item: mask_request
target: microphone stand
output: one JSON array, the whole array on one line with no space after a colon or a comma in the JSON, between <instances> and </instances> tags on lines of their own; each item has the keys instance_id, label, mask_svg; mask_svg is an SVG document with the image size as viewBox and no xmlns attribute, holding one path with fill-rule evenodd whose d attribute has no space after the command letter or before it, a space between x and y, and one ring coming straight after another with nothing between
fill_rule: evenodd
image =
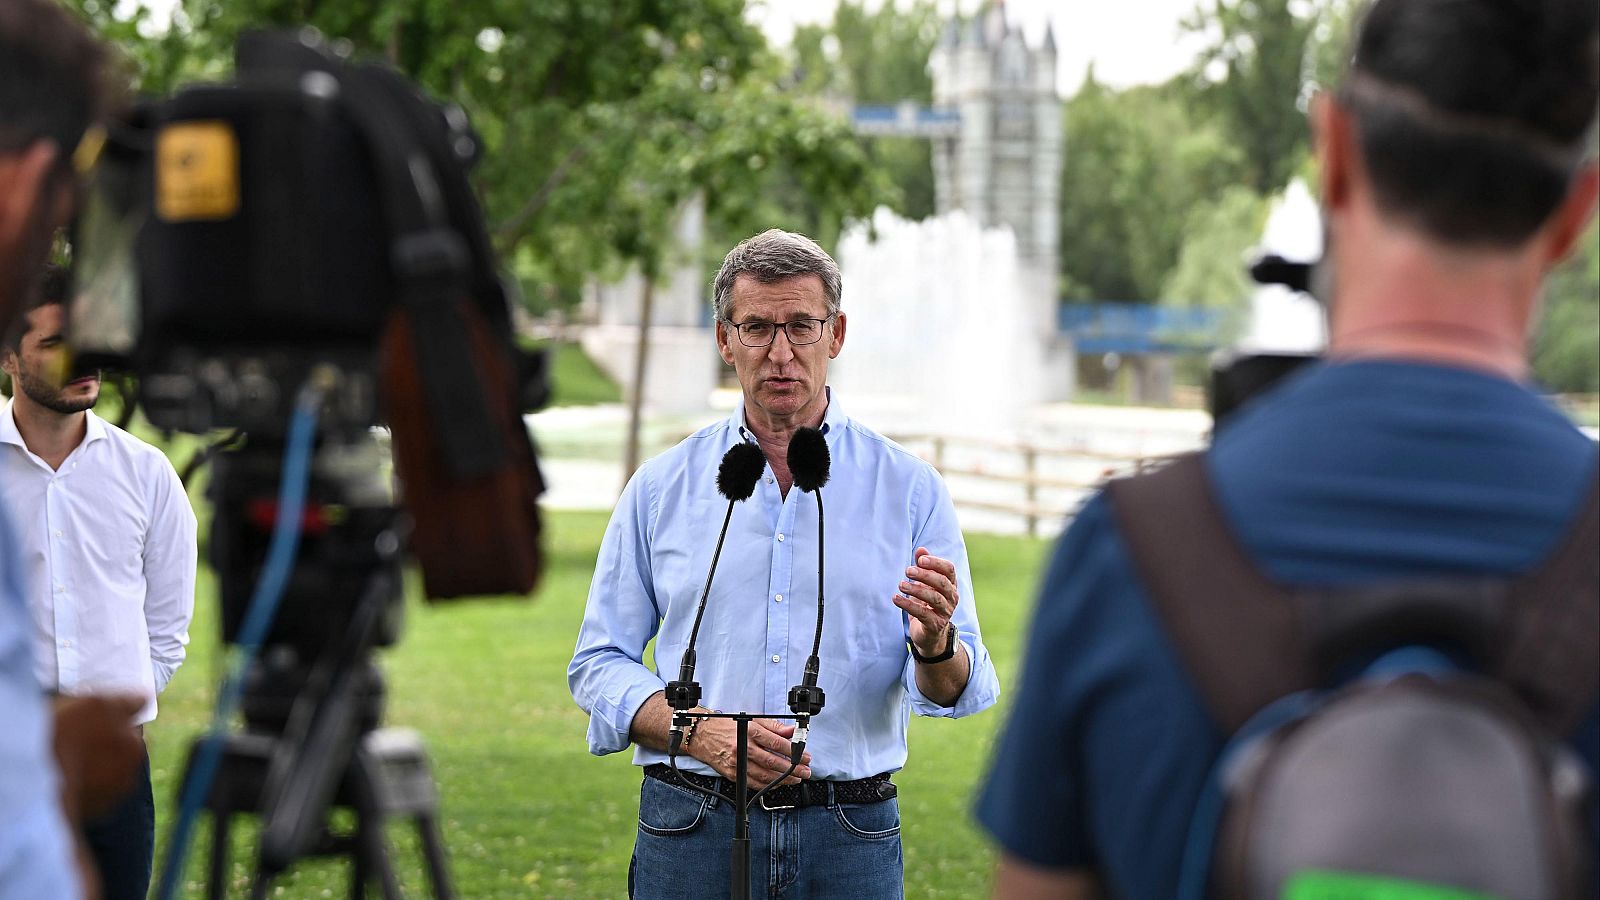
<instances>
[{"instance_id":1,"label":"microphone stand","mask_svg":"<svg viewBox=\"0 0 1600 900\"><path fill-rule=\"evenodd\" d=\"M714 789L701 788L680 778L681 783L702 793L732 803L735 815L734 831L730 851L730 900L751 900L750 865L750 807L791 775L799 765L808 739L810 718L821 711L825 703L825 693L817 684L820 666L819 657L824 610L823 576L824 548L822 486L826 482L829 462L821 434L811 429L800 429L811 433L820 457L812 462L811 485L801 489L815 494L818 511L818 570L817 621L812 651L804 666L802 683L791 688L788 697L790 714L727 713L694 710L701 693L698 683L693 681L695 658L693 649L735 500L731 498L687 647L680 665L679 680L667 684L666 697L674 712L669 738L669 764L675 774L684 731L696 720L719 718L736 722L734 798L727 798ZM795 720L789 768L752 796L748 794L749 724L758 718ZM794 446L791 442L791 469L795 468Z\"/></svg>"},{"instance_id":2,"label":"microphone stand","mask_svg":"<svg viewBox=\"0 0 1600 900\"><path fill-rule=\"evenodd\" d=\"M674 715L685 720L730 719L736 724L736 766L733 797L729 798L714 790L695 788L732 804L735 817L730 859L731 900L751 900L750 863L750 809L771 788L780 784L796 768L804 746L804 739L794 742L789 769L753 795L749 794L748 769L749 747L749 724L757 718L796 720L797 724L797 738L808 716L804 714L725 713L710 711L684 710Z\"/></svg>"}]
</instances>

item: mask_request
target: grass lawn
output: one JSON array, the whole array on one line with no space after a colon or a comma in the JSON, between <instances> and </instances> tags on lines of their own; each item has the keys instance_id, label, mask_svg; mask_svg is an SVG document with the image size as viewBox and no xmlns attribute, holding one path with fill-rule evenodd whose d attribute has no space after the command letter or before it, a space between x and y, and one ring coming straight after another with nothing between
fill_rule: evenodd
<instances>
[{"instance_id":1,"label":"grass lawn","mask_svg":"<svg viewBox=\"0 0 1600 900\"><path fill-rule=\"evenodd\" d=\"M624 753L596 759L585 750L586 719L567 693L565 675L606 515L600 513L551 513L548 519L550 568L535 600L479 601L434 607L413 602L402 643L383 654L390 690L386 722L418 729L428 743L440 788L453 877L462 898L618 898L626 894L626 871L635 831L639 775ZM963 721L913 719L909 766L899 775L909 898L968 898L986 895L992 852L972 824L969 807L1003 711L992 710ZM157 869L163 859L181 765L191 740L207 723L219 666L214 585L204 567L189 660L161 699L161 715L150 731L158 815ZM1008 688L1017 665L1020 634L1047 546L1038 540L971 535L968 545L986 641ZM279 898L345 897L343 863L305 861L277 882ZM427 893L410 831L397 826L390 828L403 883L412 897ZM185 897L201 897L209 832L202 826L189 854ZM251 826L235 827L234 894L243 896L253 839Z\"/></svg>"},{"instance_id":2,"label":"grass lawn","mask_svg":"<svg viewBox=\"0 0 1600 900\"><path fill-rule=\"evenodd\" d=\"M578 406L621 402L622 394L618 385L595 365L576 342L549 342L534 344L550 351L550 375L552 387L551 406Z\"/></svg>"}]
</instances>

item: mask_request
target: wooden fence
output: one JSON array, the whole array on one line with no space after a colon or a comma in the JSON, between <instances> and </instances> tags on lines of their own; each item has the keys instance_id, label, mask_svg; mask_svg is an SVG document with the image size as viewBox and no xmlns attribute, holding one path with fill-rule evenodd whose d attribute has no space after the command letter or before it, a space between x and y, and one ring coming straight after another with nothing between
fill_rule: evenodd
<instances>
[{"instance_id":1,"label":"wooden fence","mask_svg":"<svg viewBox=\"0 0 1600 900\"><path fill-rule=\"evenodd\" d=\"M957 508L1018 516L1028 536L1038 536L1042 523L1062 520L1075 509L1080 498L1112 476L1138 471L1162 457L1143 457L1027 442L944 435L902 434L892 438L932 464L945 477ZM992 490L1005 484L1018 489L1012 492ZM981 486L974 491L967 482ZM1007 492L1013 496L994 496Z\"/></svg>"}]
</instances>

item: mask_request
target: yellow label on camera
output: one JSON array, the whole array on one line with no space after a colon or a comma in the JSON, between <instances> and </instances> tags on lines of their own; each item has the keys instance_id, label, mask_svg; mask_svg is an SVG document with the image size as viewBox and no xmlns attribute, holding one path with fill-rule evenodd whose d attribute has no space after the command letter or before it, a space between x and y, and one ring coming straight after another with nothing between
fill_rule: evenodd
<instances>
[{"instance_id":1,"label":"yellow label on camera","mask_svg":"<svg viewBox=\"0 0 1600 900\"><path fill-rule=\"evenodd\" d=\"M237 213L240 202L239 154L237 137L229 124L219 121L193 121L166 126L158 134L156 146L155 186L156 212L162 220L173 223L226 219Z\"/></svg>"}]
</instances>

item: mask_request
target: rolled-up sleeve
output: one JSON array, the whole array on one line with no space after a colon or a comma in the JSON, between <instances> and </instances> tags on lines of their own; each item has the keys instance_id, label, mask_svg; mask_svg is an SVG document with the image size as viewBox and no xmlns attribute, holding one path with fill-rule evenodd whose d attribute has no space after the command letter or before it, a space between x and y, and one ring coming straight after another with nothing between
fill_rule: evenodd
<instances>
[{"instance_id":1,"label":"rolled-up sleeve","mask_svg":"<svg viewBox=\"0 0 1600 900\"><path fill-rule=\"evenodd\" d=\"M163 691L185 658L189 627L193 616L197 559L196 518L180 480L169 462L160 457L152 491L150 520L145 542L143 565L145 588L144 612L156 695Z\"/></svg>"},{"instance_id":2,"label":"rolled-up sleeve","mask_svg":"<svg viewBox=\"0 0 1600 900\"><path fill-rule=\"evenodd\" d=\"M942 706L924 695L916 684L916 665L908 653L902 673L902 681L910 697L913 711L918 715L934 717L961 718L991 707L998 701L1000 693L999 682L991 657L982 639L966 548L952 500L942 480L930 467L919 492L919 507L926 506L925 516L917 531L915 546L925 547L934 555L950 560L956 568L959 601L952 618L970 661L969 681L953 706Z\"/></svg>"},{"instance_id":3,"label":"rolled-up sleeve","mask_svg":"<svg viewBox=\"0 0 1600 900\"><path fill-rule=\"evenodd\" d=\"M631 724L639 709L650 696L664 688L664 682L642 662L645 648L658 629L661 616L656 601L650 564L651 493L647 469L641 469L628 483L614 511L601 544L574 655L568 669L568 686L577 704L590 716L586 742L592 755L607 755L629 747Z\"/></svg>"}]
</instances>

